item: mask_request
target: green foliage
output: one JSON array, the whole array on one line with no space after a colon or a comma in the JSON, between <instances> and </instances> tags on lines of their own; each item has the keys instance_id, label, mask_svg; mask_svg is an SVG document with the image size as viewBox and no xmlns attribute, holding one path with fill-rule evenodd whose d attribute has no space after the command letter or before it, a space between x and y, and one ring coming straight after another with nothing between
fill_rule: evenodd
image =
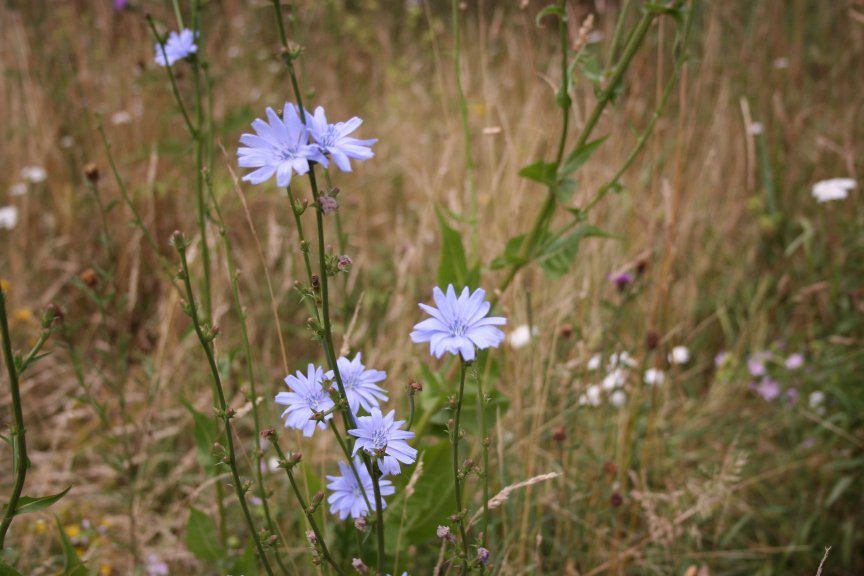
<instances>
[{"instance_id":1,"label":"green foliage","mask_svg":"<svg viewBox=\"0 0 864 576\"><path fill-rule=\"evenodd\" d=\"M225 558L225 552L219 545L218 531L215 522L206 514L191 506L186 531L186 544L190 552L197 558L204 561L217 561Z\"/></svg>"},{"instance_id":2,"label":"green foliage","mask_svg":"<svg viewBox=\"0 0 864 576\"><path fill-rule=\"evenodd\" d=\"M0 559L0 576L22 576L15 568L4 562Z\"/></svg>"},{"instance_id":3,"label":"green foliage","mask_svg":"<svg viewBox=\"0 0 864 576\"><path fill-rule=\"evenodd\" d=\"M55 518L60 538L63 553L64 567L62 572L63 576L88 576L88 569L77 553L74 547L66 534L60 522L59 518Z\"/></svg>"},{"instance_id":4,"label":"green foliage","mask_svg":"<svg viewBox=\"0 0 864 576\"><path fill-rule=\"evenodd\" d=\"M435 539L436 527L443 522L454 511L451 451L449 441L443 439L422 450L423 470L411 499L406 498L404 489L398 490L398 497L388 506L386 518L388 554L395 553L395 546L401 530L404 550L406 545L421 545Z\"/></svg>"},{"instance_id":5,"label":"green foliage","mask_svg":"<svg viewBox=\"0 0 864 576\"><path fill-rule=\"evenodd\" d=\"M212 452L214 444L221 435L218 424L213 417L208 417L198 411L188 402L184 401L183 404L193 417L193 435L197 449L196 454L199 464L204 468L210 470L214 464Z\"/></svg>"},{"instance_id":6,"label":"green foliage","mask_svg":"<svg viewBox=\"0 0 864 576\"><path fill-rule=\"evenodd\" d=\"M603 237L608 238L612 236L606 232L592 225L583 225L576 228L573 232L555 239L542 249L537 257L537 262L549 278L554 279L560 278L567 274L574 263L582 240L589 237Z\"/></svg>"},{"instance_id":7,"label":"green foliage","mask_svg":"<svg viewBox=\"0 0 864 576\"><path fill-rule=\"evenodd\" d=\"M440 209L435 209L441 230L442 237L441 258L439 265L437 279L438 286L445 288L452 283L457 290L467 286L475 289L479 284L479 267L475 266L469 269L462 236L453 228L448 225Z\"/></svg>"},{"instance_id":8,"label":"green foliage","mask_svg":"<svg viewBox=\"0 0 864 576\"><path fill-rule=\"evenodd\" d=\"M60 500L71 490L71 485L64 490L57 494L39 497L34 497L22 496L19 500L15 512L15 516L35 512L46 509Z\"/></svg>"}]
</instances>

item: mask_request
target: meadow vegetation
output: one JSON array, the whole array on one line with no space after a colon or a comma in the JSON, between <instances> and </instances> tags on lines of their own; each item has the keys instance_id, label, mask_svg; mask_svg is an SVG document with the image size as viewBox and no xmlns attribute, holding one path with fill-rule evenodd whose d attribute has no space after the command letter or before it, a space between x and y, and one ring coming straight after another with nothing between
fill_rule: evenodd
<instances>
[{"instance_id":1,"label":"meadow vegetation","mask_svg":"<svg viewBox=\"0 0 864 576\"><path fill-rule=\"evenodd\" d=\"M0 4L0 337L0 449L0 575L236 574L656 574L707 575L860 574L864 571L864 213L860 189L864 135L864 4L859 0L637 0L549 1L253 0L8 1ZM331 430L350 445L369 422L336 391L312 436L286 426L274 397L315 365L333 371L336 357L360 354L365 366L386 372L384 415L392 409L411 431L417 460L378 480L394 464L361 449L352 471L376 485L364 511L388 501L382 513L341 519L329 502L331 476L350 467ZM322 105L332 123L362 117L356 138L376 139L373 157L337 170L334 155L294 174L289 187L244 181L236 150L253 121L300 99L310 112ZM415 332L436 287L484 288L490 316L506 318L505 339L435 357ZM168 32L198 28L198 52L161 67L157 62Z\"/></svg>"}]
</instances>

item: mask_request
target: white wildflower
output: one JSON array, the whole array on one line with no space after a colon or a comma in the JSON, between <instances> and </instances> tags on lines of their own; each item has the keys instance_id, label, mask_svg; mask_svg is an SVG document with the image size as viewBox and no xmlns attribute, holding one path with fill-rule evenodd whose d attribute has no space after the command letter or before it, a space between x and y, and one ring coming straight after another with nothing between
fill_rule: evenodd
<instances>
[{"instance_id":1,"label":"white wildflower","mask_svg":"<svg viewBox=\"0 0 864 576\"><path fill-rule=\"evenodd\" d=\"M644 378L644 382L649 385L653 386L655 385L659 386L664 384L665 380L665 373L661 370L654 368L650 368L645 371Z\"/></svg>"},{"instance_id":2,"label":"white wildflower","mask_svg":"<svg viewBox=\"0 0 864 576\"><path fill-rule=\"evenodd\" d=\"M669 363L679 365L688 363L690 359L690 352L688 348L684 346L675 346L669 355Z\"/></svg>"},{"instance_id":3,"label":"white wildflower","mask_svg":"<svg viewBox=\"0 0 864 576\"><path fill-rule=\"evenodd\" d=\"M857 185L855 180L848 178L836 178L817 182L812 189L812 196L820 203L846 199L850 190L854 189Z\"/></svg>"},{"instance_id":4,"label":"white wildflower","mask_svg":"<svg viewBox=\"0 0 864 576\"><path fill-rule=\"evenodd\" d=\"M7 206L5 207L0 207L0 230L5 229L10 230L16 227L18 220L18 209L14 206Z\"/></svg>"}]
</instances>

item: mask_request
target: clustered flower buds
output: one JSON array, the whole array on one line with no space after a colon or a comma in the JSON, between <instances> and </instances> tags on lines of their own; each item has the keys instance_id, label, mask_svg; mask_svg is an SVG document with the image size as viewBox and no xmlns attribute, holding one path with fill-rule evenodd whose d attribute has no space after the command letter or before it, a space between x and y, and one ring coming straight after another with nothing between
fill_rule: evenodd
<instances>
[{"instance_id":1,"label":"clustered flower buds","mask_svg":"<svg viewBox=\"0 0 864 576\"><path fill-rule=\"evenodd\" d=\"M452 533L449 527L439 525L436 530L436 534L438 538L444 540L451 545L456 543L456 538Z\"/></svg>"}]
</instances>

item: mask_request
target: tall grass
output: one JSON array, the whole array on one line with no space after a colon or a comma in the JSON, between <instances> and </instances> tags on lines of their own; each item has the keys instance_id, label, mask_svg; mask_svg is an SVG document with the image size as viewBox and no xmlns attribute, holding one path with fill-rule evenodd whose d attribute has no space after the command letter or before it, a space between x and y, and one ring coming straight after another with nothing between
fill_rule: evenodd
<instances>
[{"instance_id":1,"label":"tall grass","mask_svg":"<svg viewBox=\"0 0 864 576\"><path fill-rule=\"evenodd\" d=\"M654 18L620 85L592 74L621 57L644 12L642 1L565 4L566 27L549 16L534 22L544 3L506 3L298 2L286 7L287 36L303 43L302 96L337 117L361 116L378 141L375 158L350 175L331 174L347 216L323 241L350 255L355 266L344 282L330 282L333 351L364 349L364 360L388 371L397 411L407 413L408 381L420 383L414 427L426 451L417 477L404 474L387 518L401 520L386 534L389 559L399 541L399 570L426 575L439 563L435 525L446 523L454 502L434 481L436 468L450 468L444 407L458 377L458 367L425 362L406 340L439 270L445 226L465 238L510 325L537 328L525 347L509 346L467 374L463 448L487 477L468 477L471 515L502 490L506 495L478 519L497 574L816 573L828 545L825 573L858 573L864 568L861 413L862 256L860 187L844 202L817 204L809 192L814 181L839 176L861 179L863 11L857 3L695 1L686 44L672 18ZM0 202L20 209L17 227L0 231L0 277L5 281L10 337L16 351L28 350L42 332L33 312L54 301L65 310L62 331L20 381L30 460L25 495L69 493L46 511L14 518L2 560L29 574L71 572L78 555L91 573L145 573L165 561L173 573L254 573L253 544L276 534L287 573L328 573L310 564L305 517L291 510L294 494L254 433L280 424L272 399L289 369L319 357L305 327L310 311L294 289L307 275L290 206L311 199L311 192L245 187L238 194L224 160L190 141L164 72L152 64L153 41L142 10L171 22L174 9L159 3L115 12L109 2L67 2L0 5L1 191L12 187L24 166L45 166L49 177ZM212 140L230 150L262 109L294 98L270 4L225 0L200 7L212 93ZM584 238L570 272L552 280L536 265L490 269L509 239L532 229L552 190L517 175L526 164L558 157L565 112L570 145L596 120L592 138L608 137L576 174L577 185L566 204L612 238ZM248 491L251 521L269 532L260 539L249 534L235 500L224 498L226 522L218 522L216 487L238 482L212 463L212 400L205 392L213 375L224 381L226 406L236 409L237 467L258 486ZM219 326L215 370L204 370L200 345L180 309L182 294L163 271L174 258L167 241L175 228L195 237L185 253L192 278L210 277L206 322ZM303 466L292 470L297 492L309 504L339 453L318 438L303 446ZM604 378L611 354L630 352L637 365L625 372L626 401L619 410L606 390L598 407L579 400ZM800 399L767 401L749 387L748 356L772 350L771 376ZM572 63L568 108L555 105L562 76L561 31L572 45L590 12L594 28ZM315 526L340 560L356 530L319 511ZM120 178L115 181L96 124L99 113ZM558 206L541 224L562 227L573 217ZM690 362L670 365L669 352L680 344L690 348ZM805 353L804 368L788 371L780 361L793 352ZM195 73L176 76L179 93L194 95ZM102 170L96 195L83 171L91 161ZM16 479L9 465L0 477L0 494L11 494ZM642 382L647 367L666 372L661 388ZM13 402L0 395L0 418L12 426ZM635 280L621 291L607 278L626 272ZM297 451L301 439L283 433L281 444ZM445 550L440 572L460 570ZM53 535L50 512L57 515L66 537ZM825 392L825 403L809 405L809 393ZM409 514L412 509L431 511L423 523ZM586 366L599 352L602 370Z\"/></svg>"}]
</instances>

